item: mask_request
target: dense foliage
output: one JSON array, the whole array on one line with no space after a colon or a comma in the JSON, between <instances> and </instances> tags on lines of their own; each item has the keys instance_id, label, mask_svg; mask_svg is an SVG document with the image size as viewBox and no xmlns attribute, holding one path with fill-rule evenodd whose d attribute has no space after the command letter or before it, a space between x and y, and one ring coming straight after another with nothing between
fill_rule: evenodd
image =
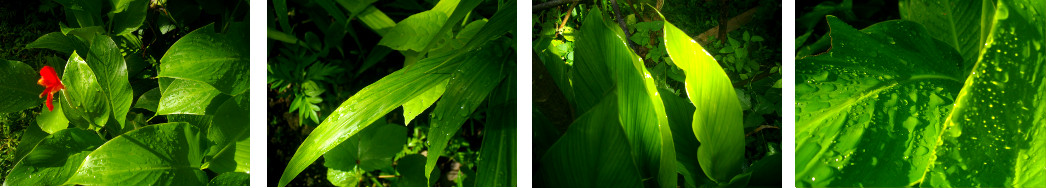
<instances>
[{"instance_id":1,"label":"dense foliage","mask_svg":"<svg viewBox=\"0 0 1046 188\"><path fill-rule=\"evenodd\" d=\"M1024 0L944 1L905 0L896 5L882 5L898 11L901 20L885 20L898 15L878 17L849 1L821 3L801 17L797 26L806 25L796 41L798 51L796 63L796 186L882 187L905 186L940 187L1045 187L1046 145L1046 121L1044 117L1046 85L1043 74L1046 69L1046 51L1041 47L1046 41L1046 2ZM827 24L828 34L817 34L822 22ZM860 30L851 25L869 23L875 23Z\"/></svg>"},{"instance_id":2,"label":"dense foliage","mask_svg":"<svg viewBox=\"0 0 1046 188\"><path fill-rule=\"evenodd\" d=\"M753 31L732 32L739 39L729 38L719 45L702 44L668 20L675 12L660 13L661 1L632 4L624 1L597 1L594 5L583 2L564 4L535 12L535 61L535 72L534 150L536 187L619 187L773 186L778 184L780 167L780 84L779 61L762 55L757 58L747 55L764 49L757 46L768 39L750 34L755 32L777 33L771 28L747 27ZM672 3L690 6L690 2L664 2L667 7ZM772 12L780 7L759 7ZM678 21L690 28L696 25ZM721 58L729 61L715 61Z\"/></svg>"},{"instance_id":3,"label":"dense foliage","mask_svg":"<svg viewBox=\"0 0 1046 188\"><path fill-rule=\"evenodd\" d=\"M244 1L182 1L174 2L139 0L112 1L84 0L56 0L56 4L48 2L40 6L41 11L61 7L65 22L50 22L61 29L41 36L25 47L54 50L65 57L36 68L16 60L0 60L0 98L0 112L21 112L41 106L40 114L32 113L36 121L23 132L13 160L18 162L9 170L3 185L247 185L250 171L249 142L248 62L246 14L248 3Z\"/></svg>"},{"instance_id":4,"label":"dense foliage","mask_svg":"<svg viewBox=\"0 0 1046 188\"><path fill-rule=\"evenodd\" d=\"M271 167L270 186L516 186L515 63L515 1L452 0L379 2L375 1L292 0L271 2L268 16L269 60L267 66L270 98L269 123Z\"/></svg>"}]
</instances>

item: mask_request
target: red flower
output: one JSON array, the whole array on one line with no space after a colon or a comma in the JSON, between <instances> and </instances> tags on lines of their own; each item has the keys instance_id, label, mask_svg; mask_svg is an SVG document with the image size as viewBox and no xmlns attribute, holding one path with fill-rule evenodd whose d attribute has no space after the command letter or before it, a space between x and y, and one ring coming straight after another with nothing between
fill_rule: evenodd
<instances>
[{"instance_id":1,"label":"red flower","mask_svg":"<svg viewBox=\"0 0 1046 188\"><path fill-rule=\"evenodd\" d=\"M48 107L49 111L53 111L53 106L52 102L53 98L53 94L60 90L64 89L64 85L62 84L55 71L52 67L45 65L40 71L41 78L38 80L38 84L45 87L44 91L40 94L40 98L43 98L45 94L47 96L46 105Z\"/></svg>"}]
</instances>

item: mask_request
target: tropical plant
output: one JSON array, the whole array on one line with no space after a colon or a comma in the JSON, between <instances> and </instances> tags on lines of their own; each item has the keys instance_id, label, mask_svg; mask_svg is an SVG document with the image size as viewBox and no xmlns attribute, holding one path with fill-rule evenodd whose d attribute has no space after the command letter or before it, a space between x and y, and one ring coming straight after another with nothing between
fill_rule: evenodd
<instances>
[{"instance_id":1,"label":"tropical plant","mask_svg":"<svg viewBox=\"0 0 1046 188\"><path fill-rule=\"evenodd\" d=\"M441 0L430 9L415 12L396 23L374 1L344 1L317 0L300 2L300 7L291 7L284 1L275 1L272 6L276 14L269 17L270 48L278 48L277 60L268 62L270 88L274 89L279 98L292 98L289 111L297 111L302 122L307 118L319 123L298 146L275 186L286 186L322 156L327 181L336 186L422 186L441 185L478 186L515 186L515 76L514 48L515 1L485 2L481 0ZM327 89L338 91L344 86L365 80L375 67L394 67L380 64L398 56L389 54L393 49L403 56L403 66L376 81L367 82L348 96L328 96L319 99ZM308 29L298 29L312 26L293 21L284 14L312 9L307 19L316 21L316 28L325 28L322 39ZM481 128L481 143L458 142L464 133L472 134ZM369 31L381 38L374 47L364 46ZM451 158L461 165L459 169L443 165L442 158ZM323 77L336 76L353 80L348 83L339 83ZM398 7L423 6L415 2L397 2ZM370 31L352 29L356 22L362 22ZM350 33L353 43L343 46L342 37ZM329 102L335 102L333 112L323 107ZM306 30L303 41L294 30ZM457 152L471 149L479 145L477 152ZM459 174L455 176L438 175L452 171ZM484 15L487 10L497 10L491 15ZM339 61L344 63L328 63L324 61Z\"/></svg>"},{"instance_id":2,"label":"tropical plant","mask_svg":"<svg viewBox=\"0 0 1046 188\"><path fill-rule=\"evenodd\" d=\"M640 22L633 26L622 26L616 20L641 16L624 14L610 17L611 11L602 11L606 7L613 6L614 0L611 5L574 9L583 5L571 5L565 14L578 15L581 22L571 30L555 29L560 32L548 32L548 27L561 28L555 24L541 23L534 50L558 91L552 95L562 94L565 107L535 108L534 115L535 132L534 137L536 187L675 187L773 185L776 171L780 168L780 154L775 150L746 154L748 143L762 148L772 144L756 142L745 134L744 117L741 101L727 73L713 57L691 37L656 13L660 20ZM568 117L562 128L549 117L561 118L538 109L570 109L567 114L581 114L575 119ZM667 83L672 70L677 70L683 85L682 91ZM648 50L644 59L629 44L629 40ZM555 8L547 12L557 23L561 14ZM662 61L653 49L664 49L666 58ZM635 28L632 37L627 37L624 28ZM659 39L652 42L645 40L651 38ZM565 50L563 44L569 44L569 49ZM658 64L647 65L650 61Z\"/></svg>"},{"instance_id":3,"label":"tropical plant","mask_svg":"<svg viewBox=\"0 0 1046 188\"><path fill-rule=\"evenodd\" d=\"M197 19L175 11L210 12L221 7L247 7L247 1L206 2L202 6L196 2L179 2L178 6L147 0L114 1L110 3L84 0L61 0L67 19L61 26L61 31L45 34L26 47L54 50L70 56L65 63L56 62L41 67L39 73L27 64L17 61L0 60L1 94L5 100L0 103L0 112L14 112L37 107L42 104L47 107L36 116L36 126L32 126L24 133L14 158L17 162L4 181L5 185L247 185L250 169L249 144L248 59L245 16L246 8L230 12L213 11L220 16L209 19ZM150 6L161 7L164 11L149 12Z\"/></svg>"},{"instance_id":4,"label":"tropical plant","mask_svg":"<svg viewBox=\"0 0 1046 188\"><path fill-rule=\"evenodd\" d=\"M831 30L825 37L831 40L826 44L811 43L812 49L822 49L830 44L830 50L811 56L796 56L796 186L863 186L886 187L892 186L963 187L987 186L992 187L1037 187L1046 186L1041 176L1045 173L1046 142L1042 139L1046 131L1046 123L1043 118L1045 85L1043 73L1046 58L1043 51L1046 5L1043 1L1013 0L983 1L929 1L910 0L899 3L900 20L883 21L859 30L852 27L835 16L827 16L827 23Z\"/></svg>"}]
</instances>

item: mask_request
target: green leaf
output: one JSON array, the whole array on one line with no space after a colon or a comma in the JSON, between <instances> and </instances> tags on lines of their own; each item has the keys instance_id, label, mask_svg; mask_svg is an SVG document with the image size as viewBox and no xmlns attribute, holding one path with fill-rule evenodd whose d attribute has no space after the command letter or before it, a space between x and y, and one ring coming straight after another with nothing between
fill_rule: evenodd
<instances>
[{"instance_id":1,"label":"green leaf","mask_svg":"<svg viewBox=\"0 0 1046 188\"><path fill-rule=\"evenodd\" d=\"M475 186L486 187L502 187L517 186L516 177L517 165L516 154L516 137L517 133L516 118L515 82L511 80L512 82L505 81L490 97L490 105L484 126L482 143L477 161L477 171L475 180Z\"/></svg>"},{"instance_id":2,"label":"green leaf","mask_svg":"<svg viewBox=\"0 0 1046 188\"><path fill-rule=\"evenodd\" d=\"M49 135L49 134L41 130L39 126L28 126L24 131L21 136L18 144L15 151L13 160L12 161L16 162L20 160L31 152L39 142Z\"/></svg>"},{"instance_id":3,"label":"green leaf","mask_svg":"<svg viewBox=\"0 0 1046 188\"><path fill-rule=\"evenodd\" d=\"M36 83L40 76L37 71L22 62L16 61L0 60L0 80L4 80L0 84L0 96L5 100L0 100L0 113L6 113L15 112L34 107L39 106L43 104L40 95L44 88Z\"/></svg>"},{"instance_id":4,"label":"green leaf","mask_svg":"<svg viewBox=\"0 0 1046 188\"><path fill-rule=\"evenodd\" d=\"M159 88L154 88L141 95L134 105L134 108L139 108L146 109L151 111L156 112L160 102L161 98L161 93Z\"/></svg>"},{"instance_id":5,"label":"green leaf","mask_svg":"<svg viewBox=\"0 0 1046 188\"><path fill-rule=\"evenodd\" d=\"M180 79L175 79L163 92L157 110L157 114L165 115L174 114L182 114L205 115L213 114L222 103L224 101L231 97L223 94L221 92L205 83L197 81Z\"/></svg>"},{"instance_id":6,"label":"green leaf","mask_svg":"<svg viewBox=\"0 0 1046 188\"><path fill-rule=\"evenodd\" d=\"M35 148L12 168L4 183L5 186L24 186L28 185L37 186L48 186L63 185L75 172L91 151L106 142L98 134L93 131L81 129L66 129L46 137L37 144Z\"/></svg>"},{"instance_id":7,"label":"green leaf","mask_svg":"<svg viewBox=\"0 0 1046 188\"><path fill-rule=\"evenodd\" d=\"M74 176L70 178L67 184L88 185L128 185L132 186L161 185L201 185L207 182L207 175L201 170L202 150L204 144L201 139L200 131L186 123L166 123L148 126L122 135L107 142L89 154Z\"/></svg>"},{"instance_id":8,"label":"green leaf","mask_svg":"<svg viewBox=\"0 0 1046 188\"><path fill-rule=\"evenodd\" d=\"M446 90L447 84L445 83L440 83L435 87L431 88L420 95L417 96L406 103L403 106L404 125L409 125L410 121L412 120L426 109L435 104L436 100L442 96Z\"/></svg>"},{"instance_id":9,"label":"green leaf","mask_svg":"<svg viewBox=\"0 0 1046 188\"><path fill-rule=\"evenodd\" d=\"M439 11L431 10L412 15L396 24L397 25L384 35L378 44L389 47L393 49L402 51L407 50L422 51L431 40L438 40L445 37L435 35L440 32L440 27L447 21L448 15Z\"/></svg>"},{"instance_id":10,"label":"green leaf","mask_svg":"<svg viewBox=\"0 0 1046 188\"><path fill-rule=\"evenodd\" d=\"M471 14L472 10L482 2L481 0L465 0L465 2L460 2L460 0L442 0L431 10L442 12L448 17L445 23L439 23L442 25L438 31L432 36L440 37L446 34L454 35L450 31L457 26L464 19ZM424 51L428 51L441 42L438 37L431 40L424 43ZM449 46L456 48L463 46L466 41L448 40L441 45L444 46ZM468 34L469 39L475 34L476 28L468 28L471 23L459 32L459 38L461 34ZM478 24L481 26L485 24L485 20L482 24ZM474 32L472 33L465 33L467 32ZM445 43L447 42L453 42L451 43Z\"/></svg>"},{"instance_id":11,"label":"green leaf","mask_svg":"<svg viewBox=\"0 0 1046 188\"><path fill-rule=\"evenodd\" d=\"M471 51L481 46L485 46L488 41L493 40L502 36L506 33L515 30L514 24L516 23L516 9L511 6L505 6L500 8L479 31L466 44L462 49L465 51ZM515 4L516 0L510 0L505 2L505 3L510 5Z\"/></svg>"},{"instance_id":12,"label":"green leaf","mask_svg":"<svg viewBox=\"0 0 1046 188\"><path fill-rule=\"evenodd\" d=\"M208 184L210 186L249 186L250 182L249 180L250 176L248 173L238 172L225 172L227 173L222 173L210 180Z\"/></svg>"},{"instance_id":13,"label":"green leaf","mask_svg":"<svg viewBox=\"0 0 1046 188\"><path fill-rule=\"evenodd\" d=\"M1046 63L1046 52L1036 45L1046 41L1043 20L1046 16L1046 3L1039 1L1002 0L998 2L990 34L965 85L956 97L953 109L948 116L940 116L944 121L942 129L953 131L944 133L936 143L940 144L934 152L936 160L925 176L922 186L944 186L967 187L979 186L994 187L1046 187L1046 180L1038 177L1046 176L1046 160L1039 156L1046 156L1046 123L1043 119L1046 102L1046 87L1043 83Z\"/></svg>"},{"instance_id":14,"label":"green leaf","mask_svg":"<svg viewBox=\"0 0 1046 188\"><path fill-rule=\"evenodd\" d=\"M116 35L120 35L129 34L139 28L143 23L146 18L146 15L150 1L148 0L112 0L114 7L112 11L112 16L110 21L113 26L111 31Z\"/></svg>"},{"instance_id":15,"label":"green leaf","mask_svg":"<svg viewBox=\"0 0 1046 188\"><path fill-rule=\"evenodd\" d=\"M666 22L664 32L666 49L673 62L686 73L686 93L695 108L692 125L694 134L701 144L697 151L697 159L704 173L711 179L719 183L725 183L741 172L741 167L745 157L745 143L743 134L742 115L741 106L731 82L725 72L706 50L682 31L670 23Z\"/></svg>"},{"instance_id":16,"label":"green leaf","mask_svg":"<svg viewBox=\"0 0 1046 188\"><path fill-rule=\"evenodd\" d=\"M62 105L54 105L54 111L42 110L40 114L37 116L36 121L40 128L45 132L49 134L54 134L54 133L65 129L69 127L69 122L62 111ZM56 102L60 104L62 101L60 97Z\"/></svg>"},{"instance_id":17,"label":"green leaf","mask_svg":"<svg viewBox=\"0 0 1046 188\"><path fill-rule=\"evenodd\" d=\"M247 29L246 23L232 23L226 33L216 33L213 24L202 27L186 35L173 44L160 61L158 77L165 77L200 81L210 85L225 94L234 96L244 92L248 89L249 74L248 70L249 66L249 44L245 33Z\"/></svg>"},{"instance_id":18,"label":"green leaf","mask_svg":"<svg viewBox=\"0 0 1046 188\"><path fill-rule=\"evenodd\" d=\"M982 15L990 19L992 15L988 14L987 15L981 14L982 6L981 1L975 0L954 0L936 1L914 0L906 0L899 3L902 18L918 23L926 28L930 36L943 42L957 50L963 58L961 64L965 70L971 70L976 62L981 48L979 48L985 44L985 40L988 33L982 33L982 27L990 28L992 25L981 25Z\"/></svg>"},{"instance_id":19,"label":"green leaf","mask_svg":"<svg viewBox=\"0 0 1046 188\"><path fill-rule=\"evenodd\" d=\"M343 187L357 187L359 182L363 179L363 177L366 172L358 169L357 167L349 170L340 170L333 168L327 168L327 178L334 186Z\"/></svg>"},{"instance_id":20,"label":"green leaf","mask_svg":"<svg viewBox=\"0 0 1046 188\"><path fill-rule=\"evenodd\" d=\"M407 129L404 125L389 124L382 122L377 122L362 130L356 135L343 142L334 148L327 152L324 156L325 161L324 166L334 169L345 171L352 170L357 167L364 171L374 171L391 165L393 157L405 147L406 143Z\"/></svg>"},{"instance_id":21,"label":"green leaf","mask_svg":"<svg viewBox=\"0 0 1046 188\"><path fill-rule=\"evenodd\" d=\"M104 126L109 118L110 110L105 99L105 94L101 91L102 89L95 74L92 70L80 56L75 51L71 56L68 61L61 79L65 87L64 91L60 92L63 98L61 105L66 116L72 123L85 128L90 127L95 127L100 128Z\"/></svg>"},{"instance_id":22,"label":"green leaf","mask_svg":"<svg viewBox=\"0 0 1046 188\"><path fill-rule=\"evenodd\" d=\"M45 34L26 46L26 48L42 48L54 50L62 53L67 54L71 53L75 51L84 52L88 51L88 43L80 39L73 35L66 35L60 32L53 32L51 33Z\"/></svg>"},{"instance_id":23,"label":"green leaf","mask_svg":"<svg viewBox=\"0 0 1046 188\"><path fill-rule=\"evenodd\" d=\"M615 118L606 117L618 117L617 102L617 97L612 94L607 96L599 103L582 115L570 125L567 131L548 151L541 159L537 174L550 184L537 186L566 187L639 187L643 185L641 181L640 169L635 163L631 153L632 149L619 121ZM581 31L593 31L584 29Z\"/></svg>"},{"instance_id":24,"label":"green leaf","mask_svg":"<svg viewBox=\"0 0 1046 188\"><path fill-rule=\"evenodd\" d=\"M425 175L425 169L426 157L419 154L411 154L413 155L408 155L401 158L397 161L396 171L402 176L397 183L397 186L407 186L422 187L430 184L426 177L439 177L439 170L434 170L429 174Z\"/></svg>"},{"instance_id":25,"label":"green leaf","mask_svg":"<svg viewBox=\"0 0 1046 188\"><path fill-rule=\"evenodd\" d=\"M99 0L54 0L65 7L66 14L70 14L68 21L73 22L69 24L77 24L73 27L83 27L98 26L103 24L101 16L101 9L104 4Z\"/></svg>"},{"instance_id":26,"label":"green leaf","mask_svg":"<svg viewBox=\"0 0 1046 188\"><path fill-rule=\"evenodd\" d=\"M309 135L295 153L280 179L279 185L284 186L299 173L319 157L328 151L391 111L409 100L448 79L460 61L448 56L426 58L412 65L392 73L362 89L343 103Z\"/></svg>"},{"instance_id":27,"label":"green leaf","mask_svg":"<svg viewBox=\"0 0 1046 188\"><path fill-rule=\"evenodd\" d=\"M504 76L502 74L503 64L510 60L498 55L498 50L504 50L509 48L489 47L482 50L466 55L461 64L452 74L443 97L436 105L435 109L431 112L429 133L428 137L429 147L426 165L426 175L434 168L439 157L444 154L445 149L452 136L456 135L463 124L487 97Z\"/></svg>"},{"instance_id":28,"label":"green leaf","mask_svg":"<svg viewBox=\"0 0 1046 188\"><path fill-rule=\"evenodd\" d=\"M249 93L245 93L225 101L215 112L214 117L219 117L213 119L211 124L207 129L207 139L214 143L211 147L210 151L207 155L213 155L213 157L205 166L213 171L218 173L235 172L250 172L250 127L249 123L250 115L249 100Z\"/></svg>"},{"instance_id":29,"label":"green leaf","mask_svg":"<svg viewBox=\"0 0 1046 188\"><path fill-rule=\"evenodd\" d=\"M115 122L118 127L112 126L107 126L107 128L111 128L123 129L133 98L133 92L128 80L128 76L127 67L122 55L114 41L107 36L100 36L94 38L90 52L86 59L91 69L97 77L97 81L101 91L104 102L110 112L109 117L116 121L106 121L111 124Z\"/></svg>"},{"instance_id":30,"label":"green leaf","mask_svg":"<svg viewBox=\"0 0 1046 188\"><path fill-rule=\"evenodd\" d=\"M619 115L618 118L632 147L631 154L635 157L643 179L655 178L656 185L664 187L675 187L677 177L675 167L675 149L664 108L651 76L644 66L642 59L631 50L624 39L624 32L610 20L604 20L601 12L594 8L584 22L581 35L577 40L578 59L575 65L579 66L583 65L596 67L601 66L592 64L603 64L609 73L611 84L615 86L612 91L617 93ZM601 97L604 93L595 94ZM580 51L586 48L592 49Z\"/></svg>"},{"instance_id":31,"label":"green leaf","mask_svg":"<svg viewBox=\"0 0 1046 188\"><path fill-rule=\"evenodd\" d=\"M914 22L901 20L882 22L862 30L858 30L829 15L828 20L832 47L829 52L796 60L796 186L909 186L921 180L925 171L934 163L932 153L938 146L938 138L944 132L942 119L950 110L956 94L962 86L960 66L954 62L960 62L962 57L946 43L936 40L920 25Z\"/></svg>"}]
</instances>

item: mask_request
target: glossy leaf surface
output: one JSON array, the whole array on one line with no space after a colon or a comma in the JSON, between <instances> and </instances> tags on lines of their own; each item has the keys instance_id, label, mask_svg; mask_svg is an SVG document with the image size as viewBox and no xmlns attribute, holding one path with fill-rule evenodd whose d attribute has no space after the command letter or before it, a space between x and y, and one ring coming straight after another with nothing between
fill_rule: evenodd
<instances>
[{"instance_id":1,"label":"glossy leaf surface","mask_svg":"<svg viewBox=\"0 0 1046 188\"><path fill-rule=\"evenodd\" d=\"M167 123L148 126L119 136L107 142L88 155L74 176L70 178L68 184L89 185L197 185L207 182L207 176L201 169L203 146L200 133L198 129L186 123Z\"/></svg>"},{"instance_id":2,"label":"glossy leaf surface","mask_svg":"<svg viewBox=\"0 0 1046 188\"><path fill-rule=\"evenodd\" d=\"M88 64L97 77L97 82L103 98L102 99L107 107L111 117L110 124L114 121L116 126L123 127L133 99L133 95L128 78L127 66L119 49L113 40L106 36L94 37L87 59Z\"/></svg>"},{"instance_id":3,"label":"glossy leaf surface","mask_svg":"<svg viewBox=\"0 0 1046 188\"><path fill-rule=\"evenodd\" d=\"M103 144L105 140L93 131L81 129L66 129L46 137L23 159L18 162L11 170L4 183L5 186L22 186L26 185L47 186L64 185L69 178L75 174L77 170L91 151Z\"/></svg>"},{"instance_id":4,"label":"glossy leaf surface","mask_svg":"<svg viewBox=\"0 0 1046 188\"><path fill-rule=\"evenodd\" d=\"M676 183L675 156L675 150L670 127L663 104L656 89L651 76L644 66L640 57L631 51L624 39L624 34L612 21L603 19L602 13L597 9L593 9L585 20L581 33L577 40L576 62L577 70L585 69L593 71L588 73L575 75L574 78L589 80L591 78L582 78L578 75L597 75L593 78L605 78L609 80L592 80L593 82L583 83L575 82L575 86L592 83L598 86L586 91L574 90L578 92L590 92L584 95L595 95L594 99L601 99L607 90L617 93L617 108L619 114L618 118L632 147L630 151L637 161L636 165L641 169L640 173L645 179L653 178L652 182L645 182L645 184L673 187Z\"/></svg>"},{"instance_id":5,"label":"glossy leaf surface","mask_svg":"<svg viewBox=\"0 0 1046 188\"><path fill-rule=\"evenodd\" d=\"M250 128L249 121L250 117L249 98L248 92L227 100L217 109L213 119L211 125L207 127L207 136L208 140L214 143L208 154L214 156L208 163L208 168L218 173L235 172L239 172L250 173Z\"/></svg>"},{"instance_id":6,"label":"glossy leaf surface","mask_svg":"<svg viewBox=\"0 0 1046 188\"><path fill-rule=\"evenodd\" d=\"M426 173L430 173L435 166L438 158L443 154L448 142L455 136L462 125L487 97L503 77L501 66L506 59L498 56L498 49L508 49L492 47L466 55L460 66L452 73L443 98L438 101L430 119L431 127L428 134L429 146L426 166Z\"/></svg>"},{"instance_id":7,"label":"glossy leaf surface","mask_svg":"<svg viewBox=\"0 0 1046 188\"><path fill-rule=\"evenodd\" d=\"M165 115L170 114L180 114L205 115L214 114L223 101L227 100L229 96L223 94L218 90L205 83L193 80L179 79L175 79L166 89L163 93L157 108L157 114Z\"/></svg>"},{"instance_id":8,"label":"glossy leaf surface","mask_svg":"<svg viewBox=\"0 0 1046 188\"><path fill-rule=\"evenodd\" d=\"M1046 168L1046 130L1046 75L1046 50L1041 49L1041 43L1046 42L1043 21L1046 17L1046 1L1003 0L998 3L987 41L962 90L957 95L953 109L943 125L948 132L944 133L939 142L940 146L935 150L936 163L925 176L923 186L988 187L1046 187Z\"/></svg>"},{"instance_id":9,"label":"glossy leaf surface","mask_svg":"<svg viewBox=\"0 0 1046 188\"><path fill-rule=\"evenodd\" d=\"M665 47L671 59L686 75L685 85L687 96L695 107L695 111L693 115L692 130L700 144L697 151L697 158L703 172L711 179L719 183L725 183L741 172L741 168L745 152L745 145L742 121L743 120L741 107L732 83L726 73L709 53L698 43L672 24L664 22Z\"/></svg>"},{"instance_id":10,"label":"glossy leaf surface","mask_svg":"<svg viewBox=\"0 0 1046 188\"><path fill-rule=\"evenodd\" d=\"M203 82L228 95L237 95L247 90L249 78L248 68L249 62L249 45L246 34L247 28L246 23L232 23L227 31L223 33L216 32L213 24L202 27L186 35L173 44L160 61L158 77L164 77L193 80Z\"/></svg>"},{"instance_id":11,"label":"glossy leaf surface","mask_svg":"<svg viewBox=\"0 0 1046 188\"><path fill-rule=\"evenodd\" d=\"M430 57L397 71L366 87L344 102L308 136L304 142L298 149L282 175L279 185L284 186L293 178L319 157L328 151L380 118L383 115L411 100L409 96L416 96L448 79L458 63L448 56L441 57Z\"/></svg>"},{"instance_id":12,"label":"glossy leaf surface","mask_svg":"<svg viewBox=\"0 0 1046 188\"><path fill-rule=\"evenodd\" d=\"M63 97L62 107L66 117L73 123L83 127L101 127L105 125L109 118L110 112L101 87L95 74L85 61L74 51L67 63L61 80L65 86L65 90L61 94Z\"/></svg>"},{"instance_id":13,"label":"glossy leaf surface","mask_svg":"<svg viewBox=\"0 0 1046 188\"><path fill-rule=\"evenodd\" d=\"M932 151L937 147L936 139L943 130L941 126L955 95L961 87L959 65L962 57L946 44L934 39L917 23L903 20L882 22L861 30L855 29L833 16L828 16L828 23L831 28L832 50L820 55L797 59L796 110L796 171L797 185L824 186L906 186L918 181L933 161Z\"/></svg>"}]
</instances>

